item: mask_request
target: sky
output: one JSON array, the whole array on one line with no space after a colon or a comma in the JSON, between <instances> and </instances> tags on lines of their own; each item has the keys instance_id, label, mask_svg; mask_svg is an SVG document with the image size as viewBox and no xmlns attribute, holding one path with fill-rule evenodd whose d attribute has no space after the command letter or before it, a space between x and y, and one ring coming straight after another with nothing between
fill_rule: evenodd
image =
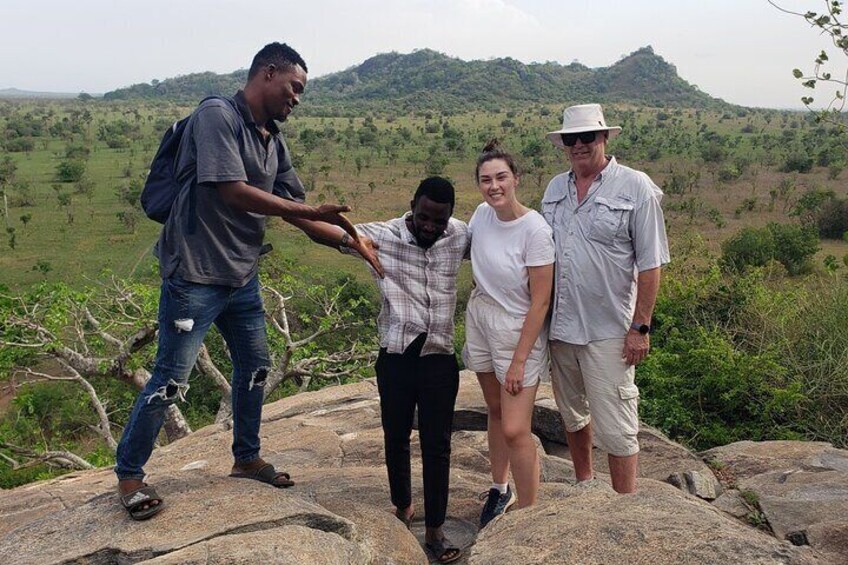
<instances>
[{"instance_id":1,"label":"sky","mask_svg":"<svg viewBox=\"0 0 848 565\"><path fill-rule=\"evenodd\" d=\"M847 58L801 18L781 12L763 0L299 0L0 0L0 87L36 91L101 93L133 84L204 71L224 73L248 67L254 54L267 42L286 41L303 55L311 79L357 65L374 55L393 51L405 53L426 47L465 60L511 57L526 63L551 61L568 64L576 60L592 68L612 65L623 56L647 45L675 67L681 77L709 94L739 105L775 108L801 108L800 97L812 94L821 102L832 99L833 86L812 92L791 76L794 68L810 71L820 50L830 48L833 76L844 75ZM781 6L797 12L824 10L825 0L778 0Z\"/></svg>"}]
</instances>

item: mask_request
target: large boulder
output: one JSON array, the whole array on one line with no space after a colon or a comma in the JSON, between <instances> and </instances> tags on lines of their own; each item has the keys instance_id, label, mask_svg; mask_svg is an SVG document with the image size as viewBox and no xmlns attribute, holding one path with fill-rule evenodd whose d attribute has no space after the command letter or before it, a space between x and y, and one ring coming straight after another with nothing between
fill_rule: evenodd
<instances>
[{"instance_id":1,"label":"large boulder","mask_svg":"<svg viewBox=\"0 0 848 565\"><path fill-rule=\"evenodd\" d=\"M148 465L148 479L167 501L163 512L147 522L133 522L117 502L114 474L109 469L72 473L56 479L0 492L0 563L273 563L427 563L433 557L424 551L424 516L420 453L417 430L412 433L412 483L416 517L409 531L394 516L386 476L378 394L373 380L290 397L265 407L262 429L263 456L279 468L291 472L297 486L280 490L254 481L229 478L231 430L219 425L211 425L156 451ZM845 525L833 520L810 522L804 531L811 547L827 547L831 554L794 547L731 518L703 502L654 479L704 472L705 466L687 450L647 428L643 429L639 494L623 496L613 493L603 472L607 458L598 453L599 480L574 486L574 469L566 457L565 438L548 383L540 385L533 423L543 480L537 507L510 513L480 533L477 524L482 503L479 496L490 487L485 403L474 375L462 373L453 438L450 499L445 529L451 541L467 550L463 563L563 562L594 563L623 561L662 563L681 562L803 563L806 559L827 563L844 541ZM820 452L816 460L841 462L837 454ZM767 483L755 486L768 496ZM797 527L787 522L786 531Z\"/></svg>"},{"instance_id":2,"label":"large boulder","mask_svg":"<svg viewBox=\"0 0 848 565\"><path fill-rule=\"evenodd\" d=\"M717 563L746 565L814 562L812 554L798 549L752 528L742 527L708 505L669 486L655 481L641 480L639 493L620 496L598 480L571 486L559 484L544 489L541 502L533 507L509 513L481 532L469 558L470 564L511 563L528 563L545 564L578 563L582 565L622 563L713 565Z\"/></svg>"},{"instance_id":3,"label":"large boulder","mask_svg":"<svg viewBox=\"0 0 848 565\"><path fill-rule=\"evenodd\" d=\"M848 488L848 450L836 449L831 444L822 442L778 441L757 442L744 441L708 450L703 454L735 488L716 501L717 506L743 518L764 521L778 539L785 539L799 545L809 545L839 562L848 563ZM748 512L742 510L747 504Z\"/></svg>"}]
</instances>

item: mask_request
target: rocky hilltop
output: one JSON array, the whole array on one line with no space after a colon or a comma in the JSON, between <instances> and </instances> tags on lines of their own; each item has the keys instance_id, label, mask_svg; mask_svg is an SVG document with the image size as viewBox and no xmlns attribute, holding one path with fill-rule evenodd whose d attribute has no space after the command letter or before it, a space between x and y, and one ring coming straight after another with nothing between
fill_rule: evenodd
<instances>
[{"instance_id":1,"label":"rocky hilltop","mask_svg":"<svg viewBox=\"0 0 848 565\"><path fill-rule=\"evenodd\" d=\"M75 473L0 493L0 564L148 563L152 564L273 563L404 564L429 562L424 550L420 460L413 461L413 487L419 515L410 532L392 514L383 462L378 393L373 380L297 395L266 406L262 430L264 456L279 468L289 470L298 485L281 491L257 482L228 478L230 431L213 424L156 451L147 471L169 506L148 522L133 522L118 503L111 469ZM540 386L533 426L543 464L540 503L534 507L510 513L478 532L479 494L489 487L484 403L474 376L464 372L457 405L447 535L465 548L464 563L687 564L795 564L848 562L848 452L823 443L785 442L737 443L696 455L647 427L640 434L643 450L638 494L619 496L611 490L600 457L596 480L576 485L549 385Z\"/></svg>"}]
</instances>

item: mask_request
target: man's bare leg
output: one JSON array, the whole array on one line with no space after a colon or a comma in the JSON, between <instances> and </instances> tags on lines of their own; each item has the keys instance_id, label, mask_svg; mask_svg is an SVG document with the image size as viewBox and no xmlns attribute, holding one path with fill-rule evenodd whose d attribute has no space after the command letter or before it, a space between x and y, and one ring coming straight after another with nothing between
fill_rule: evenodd
<instances>
[{"instance_id":1,"label":"man's bare leg","mask_svg":"<svg viewBox=\"0 0 848 565\"><path fill-rule=\"evenodd\" d=\"M591 422L583 428L575 432L570 432L566 431L567 442L574 467L577 481L582 481L591 480L594 476L592 465L592 437Z\"/></svg>"},{"instance_id":2,"label":"man's bare leg","mask_svg":"<svg viewBox=\"0 0 848 565\"><path fill-rule=\"evenodd\" d=\"M638 453L629 456L621 457L610 455L608 457L610 472L612 481L612 485L615 491L622 494L636 492L636 479L638 467Z\"/></svg>"}]
</instances>

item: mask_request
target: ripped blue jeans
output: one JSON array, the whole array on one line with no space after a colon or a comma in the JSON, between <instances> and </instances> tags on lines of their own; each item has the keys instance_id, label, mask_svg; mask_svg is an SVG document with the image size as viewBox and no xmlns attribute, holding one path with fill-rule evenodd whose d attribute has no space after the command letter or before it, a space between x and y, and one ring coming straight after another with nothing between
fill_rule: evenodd
<instances>
[{"instance_id":1,"label":"ripped blue jeans","mask_svg":"<svg viewBox=\"0 0 848 565\"><path fill-rule=\"evenodd\" d=\"M163 279L158 313L159 331L155 367L151 377L137 399L117 449L115 472L119 479L144 479L143 467L149 458L169 406L179 399L183 400L189 388L188 379L205 336L214 322L228 345L233 366L232 385L233 435L232 452L237 463L249 463L259 457L259 431L265 381L270 367L265 320L258 277L254 277L241 288L193 283L176 277Z\"/></svg>"}]
</instances>

